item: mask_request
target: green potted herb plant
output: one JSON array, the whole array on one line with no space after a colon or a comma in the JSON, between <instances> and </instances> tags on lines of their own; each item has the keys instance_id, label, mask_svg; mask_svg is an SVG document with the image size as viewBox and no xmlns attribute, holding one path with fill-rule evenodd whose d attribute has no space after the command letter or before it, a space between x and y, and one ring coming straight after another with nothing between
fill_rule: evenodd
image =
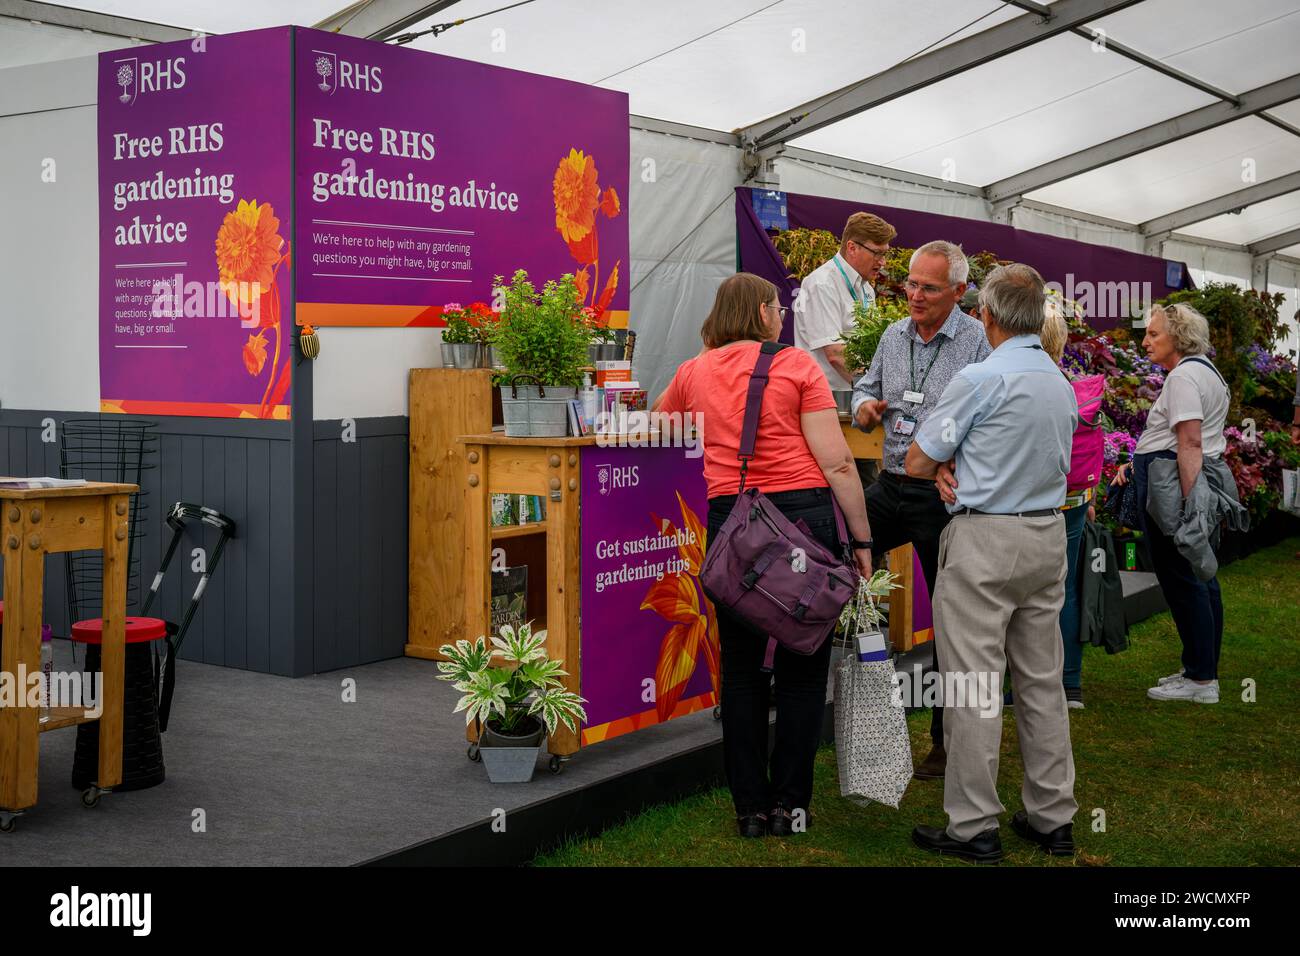
<instances>
[{"instance_id":1,"label":"green potted herb plant","mask_svg":"<svg viewBox=\"0 0 1300 956\"><path fill-rule=\"evenodd\" d=\"M450 303L443 307L442 315L446 323L442 336L442 355L444 367L463 369L472 369L480 366L481 347L479 332L474 323L472 313L457 303Z\"/></svg>"},{"instance_id":2,"label":"green potted herb plant","mask_svg":"<svg viewBox=\"0 0 1300 956\"><path fill-rule=\"evenodd\" d=\"M851 330L841 335L840 340L845 346L843 356L845 364L857 377L869 368L884 331L894 322L908 314L906 303L877 299L874 304L867 306L860 302L854 304L854 324ZM834 392L840 412L848 414L852 392L848 390Z\"/></svg>"},{"instance_id":3,"label":"green potted herb plant","mask_svg":"<svg viewBox=\"0 0 1300 956\"><path fill-rule=\"evenodd\" d=\"M583 698L565 688L560 678L568 675L560 661L548 659L545 648L546 631L532 632L530 621L517 627L503 624L489 646L482 635L473 643L463 639L439 648L446 660L438 663L440 680L450 681L463 694L454 711L466 713L466 723L478 722L479 738L469 749L470 759L482 761L493 783L526 782L531 779L545 734L554 733L560 723L575 733L579 722L587 720ZM504 663L493 663L499 657Z\"/></svg>"},{"instance_id":4,"label":"green potted herb plant","mask_svg":"<svg viewBox=\"0 0 1300 956\"><path fill-rule=\"evenodd\" d=\"M586 366L592 330L582 313L572 275L566 274L558 280L548 280L539 293L524 270L518 270L508 285L499 277L494 281L504 304L492 340L505 372L502 384L502 405L506 436L517 437L563 437L568 431L568 400L574 398L582 381L582 369Z\"/></svg>"}]
</instances>

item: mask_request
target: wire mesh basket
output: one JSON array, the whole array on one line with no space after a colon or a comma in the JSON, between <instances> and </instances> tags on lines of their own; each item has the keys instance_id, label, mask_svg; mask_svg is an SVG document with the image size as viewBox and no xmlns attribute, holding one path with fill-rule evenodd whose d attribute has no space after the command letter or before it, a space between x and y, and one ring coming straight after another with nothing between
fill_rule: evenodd
<instances>
[{"instance_id":1,"label":"wire mesh basket","mask_svg":"<svg viewBox=\"0 0 1300 956\"><path fill-rule=\"evenodd\" d=\"M158 447L157 422L113 417L101 419L67 419L60 426L60 477L139 485L142 490L130 495L127 608L138 607L141 594L140 568L143 537L149 516L149 493L143 489L145 473L157 468L156 458ZM102 616L103 555L100 551L71 552L65 557L69 623Z\"/></svg>"}]
</instances>

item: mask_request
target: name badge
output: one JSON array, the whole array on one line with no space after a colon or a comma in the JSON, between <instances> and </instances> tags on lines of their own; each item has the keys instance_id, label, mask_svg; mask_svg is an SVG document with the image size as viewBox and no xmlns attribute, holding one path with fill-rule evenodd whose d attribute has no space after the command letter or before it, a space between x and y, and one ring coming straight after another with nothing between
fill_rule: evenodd
<instances>
[{"instance_id":1,"label":"name badge","mask_svg":"<svg viewBox=\"0 0 1300 956\"><path fill-rule=\"evenodd\" d=\"M918 421L914 418L899 415L894 421L893 432L898 435L907 436L912 435L916 428Z\"/></svg>"},{"instance_id":2,"label":"name badge","mask_svg":"<svg viewBox=\"0 0 1300 956\"><path fill-rule=\"evenodd\" d=\"M909 391L911 390L903 392L903 401L916 404L922 404L924 401L924 393L916 391Z\"/></svg>"}]
</instances>

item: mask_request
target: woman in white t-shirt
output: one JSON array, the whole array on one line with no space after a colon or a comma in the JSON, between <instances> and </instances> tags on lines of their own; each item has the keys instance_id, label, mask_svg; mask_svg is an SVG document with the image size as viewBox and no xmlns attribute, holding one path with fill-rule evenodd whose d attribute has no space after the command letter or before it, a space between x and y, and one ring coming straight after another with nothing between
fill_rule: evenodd
<instances>
[{"instance_id":1,"label":"woman in white t-shirt","mask_svg":"<svg viewBox=\"0 0 1300 956\"><path fill-rule=\"evenodd\" d=\"M1142 508L1144 535L1158 580L1173 617L1183 645L1182 670L1162 679L1147 694L1155 700L1190 700L1201 703L1218 703L1218 665L1223 628L1223 609L1217 577L1202 582L1171 540L1146 514L1146 468L1153 458L1177 458L1182 494L1187 496L1201 471L1204 459L1221 457L1226 447L1223 430L1231 399L1226 384L1206 355L1210 348L1207 319L1187 305L1178 304L1150 309L1143 345L1151 361L1167 370L1163 388L1149 413L1145 429L1136 445L1132 470ZM1122 466L1114 483L1123 484L1129 480L1129 466Z\"/></svg>"}]
</instances>

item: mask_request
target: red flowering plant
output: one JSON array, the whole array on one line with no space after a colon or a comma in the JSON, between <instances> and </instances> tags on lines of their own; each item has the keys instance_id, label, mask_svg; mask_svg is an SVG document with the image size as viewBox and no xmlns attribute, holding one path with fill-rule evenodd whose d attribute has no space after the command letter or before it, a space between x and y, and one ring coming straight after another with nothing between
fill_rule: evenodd
<instances>
[{"instance_id":1,"label":"red flowering plant","mask_svg":"<svg viewBox=\"0 0 1300 956\"><path fill-rule=\"evenodd\" d=\"M1223 430L1227 445L1223 458L1233 475L1241 503L1249 510L1252 527L1264 518L1280 501L1282 462L1272 448L1256 433L1252 441L1245 440L1249 437L1238 428L1228 427Z\"/></svg>"}]
</instances>

